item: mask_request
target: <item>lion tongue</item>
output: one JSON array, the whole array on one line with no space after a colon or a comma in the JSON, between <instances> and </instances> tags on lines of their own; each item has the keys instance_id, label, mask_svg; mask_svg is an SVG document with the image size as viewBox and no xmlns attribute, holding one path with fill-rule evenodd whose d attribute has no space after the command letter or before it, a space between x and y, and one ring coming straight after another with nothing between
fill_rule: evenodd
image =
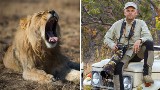
<instances>
[{"instance_id":1,"label":"lion tongue","mask_svg":"<svg viewBox=\"0 0 160 90\"><path fill-rule=\"evenodd\" d=\"M49 42L57 42L58 41L58 37L49 37Z\"/></svg>"}]
</instances>

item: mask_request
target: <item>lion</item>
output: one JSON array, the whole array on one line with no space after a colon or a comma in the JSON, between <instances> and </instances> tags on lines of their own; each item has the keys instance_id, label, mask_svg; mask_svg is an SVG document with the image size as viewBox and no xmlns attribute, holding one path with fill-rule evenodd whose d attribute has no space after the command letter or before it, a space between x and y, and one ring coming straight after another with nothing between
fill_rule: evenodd
<instances>
[{"instance_id":1,"label":"lion","mask_svg":"<svg viewBox=\"0 0 160 90\"><path fill-rule=\"evenodd\" d=\"M38 13L36 13L20 20L20 22L19 26L12 43L5 54L3 61L5 67L21 73L24 79L24 80L28 80L35 81L39 83L49 83L54 81L57 79L71 81L75 82L79 82L80 74L79 70L80 66L78 63L72 62L66 57L60 53L60 27L58 23L59 18L57 13L53 10L50 11L42 11Z\"/></svg>"}]
</instances>

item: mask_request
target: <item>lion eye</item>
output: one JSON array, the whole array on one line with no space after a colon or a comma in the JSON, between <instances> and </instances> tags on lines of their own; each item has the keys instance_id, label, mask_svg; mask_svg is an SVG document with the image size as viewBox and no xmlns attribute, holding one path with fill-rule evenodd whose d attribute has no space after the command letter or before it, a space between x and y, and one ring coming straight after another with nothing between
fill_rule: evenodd
<instances>
[{"instance_id":1,"label":"lion eye","mask_svg":"<svg viewBox=\"0 0 160 90\"><path fill-rule=\"evenodd\" d=\"M47 17L46 16L42 16L42 19L46 21L47 21Z\"/></svg>"},{"instance_id":2,"label":"lion eye","mask_svg":"<svg viewBox=\"0 0 160 90\"><path fill-rule=\"evenodd\" d=\"M45 21L47 21L47 18L44 18Z\"/></svg>"}]
</instances>

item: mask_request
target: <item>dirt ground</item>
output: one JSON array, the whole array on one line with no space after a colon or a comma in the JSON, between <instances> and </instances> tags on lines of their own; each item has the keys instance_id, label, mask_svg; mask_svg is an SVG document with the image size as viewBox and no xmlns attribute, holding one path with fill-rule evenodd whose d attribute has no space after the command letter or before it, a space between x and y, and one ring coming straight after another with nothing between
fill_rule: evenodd
<instances>
[{"instance_id":1,"label":"dirt ground","mask_svg":"<svg viewBox=\"0 0 160 90\"><path fill-rule=\"evenodd\" d=\"M56 81L52 83L43 85L36 83L37 82L27 81L23 80L22 75L21 73L17 73L5 68L2 61L4 54L11 43L14 36L14 34L18 26L19 20L19 19L40 11L46 10L50 10L54 9L59 15L60 19L59 23L61 28L62 46L61 44L62 49L62 53L72 60L78 62L80 62L80 34L80 8L80 4L79 0L1 0L0 5L0 90L50 90L76 90L80 89L79 84L75 84L71 82L66 82Z\"/></svg>"}]
</instances>

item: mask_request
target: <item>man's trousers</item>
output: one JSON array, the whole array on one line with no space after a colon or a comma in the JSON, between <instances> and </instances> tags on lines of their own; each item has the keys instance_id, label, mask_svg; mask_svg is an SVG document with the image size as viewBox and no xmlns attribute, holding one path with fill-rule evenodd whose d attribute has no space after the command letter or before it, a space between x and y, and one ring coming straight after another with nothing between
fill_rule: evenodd
<instances>
[{"instance_id":1,"label":"man's trousers","mask_svg":"<svg viewBox=\"0 0 160 90\"><path fill-rule=\"evenodd\" d=\"M148 40L144 42L141 47L139 52L137 53L133 53L133 55L131 57L127 55L124 55L121 61L116 65L114 75L114 86L115 90L124 90L123 80L123 76L122 78L124 68L128 68L127 67L130 62L139 62L143 59L144 59L143 72L143 76L149 76L147 75L151 76L153 62L154 60L154 53L153 42L149 40Z\"/></svg>"}]
</instances>

